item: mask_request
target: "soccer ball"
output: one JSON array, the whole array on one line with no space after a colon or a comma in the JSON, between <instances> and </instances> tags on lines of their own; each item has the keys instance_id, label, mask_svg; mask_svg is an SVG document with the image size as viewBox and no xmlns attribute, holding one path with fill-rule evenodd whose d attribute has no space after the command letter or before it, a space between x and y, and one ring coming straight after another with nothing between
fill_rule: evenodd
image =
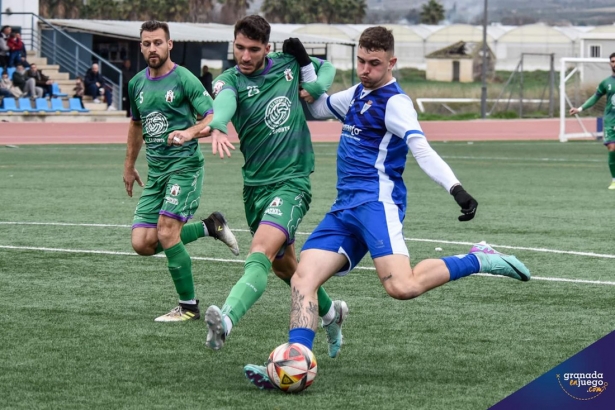
<instances>
[{"instance_id":1,"label":"soccer ball","mask_svg":"<svg viewBox=\"0 0 615 410\"><path fill-rule=\"evenodd\" d=\"M289 344L285 343L273 350L269 357L267 364L267 373L271 381L281 390L285 392L299 392L308 388L312 383L317 373L317 361L312 351L303 345L298 343Z\"/></svg>"}]
</instances>

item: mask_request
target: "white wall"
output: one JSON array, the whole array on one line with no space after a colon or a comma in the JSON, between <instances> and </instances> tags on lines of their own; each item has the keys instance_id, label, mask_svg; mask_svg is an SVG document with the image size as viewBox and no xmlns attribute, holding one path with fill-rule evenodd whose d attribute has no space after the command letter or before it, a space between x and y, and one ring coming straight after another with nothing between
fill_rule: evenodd
<instances>
[{"instance_id":1,"label":"white wall","mask_svg":"<svg viewBox=\"0 0 615 410\"><path fill-rule=\"evenodd\" d=\"M6 12L10 9L11 12L26 12L38 14L39 10L39 4L38 0L0 0L1 11ZM5 14L0 15L0 25L20 26L28 29L32 29L32 16L28 15L13 15L9 16ZM37 19L34 19L34 25L36 28Z\"/></svg>"}]
</instances>

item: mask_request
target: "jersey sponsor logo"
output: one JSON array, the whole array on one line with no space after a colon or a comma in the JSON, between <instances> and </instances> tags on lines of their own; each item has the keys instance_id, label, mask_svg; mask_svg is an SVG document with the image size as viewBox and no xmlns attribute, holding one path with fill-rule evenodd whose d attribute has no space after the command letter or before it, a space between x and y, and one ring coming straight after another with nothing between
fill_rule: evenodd
<instances>
[{"instance_id":1,"label":"jersey sponsor logo","mask_svg":"<svg viewBox=\"0 0 615 410\"><path fill-rule=\"evenodd\" d=\"M615 108L615 93L611 98L611 103L612 107L611 109Z\"/></svg>"},{"instance_id":2,"label":"jersey sponsor logo","mask_svg":"<svg viewBox=\"0 0 615 410\"><path fill-rule=\"evenodd\" d=\"M167 102L173 102L174 98L175 98L174 93L172 90L168 90L165 96L166 103Z\"/></svg>"},{"instance_id":3,"label":"jersey sponsor logo","mask_svg":"<svg viewBox=\"0 0 615 410\"><path fill-rule=\"evenodd\" d=\"M168 123L166 117L162 113L158 112L152 112L145 117L144 122L144 127L147 133L151 137L158 136L166 132L168 128Z\"/></svg>"},{"instance_id":4,"label":"jersey sponsor logo","mask_svg":"<svg viewBox=\"0 0 615 410\"><path fill-rule=\"evenodd\" d=\"M359 128L354 125L344 124L342 128L342 131L354 136L355 136L359 135L362 131L363 130Z\"/></svg>"},{"instance_id":5,"label":"jersey sponsor logo","mask_svg":"<svg viewBox=\"0 0 615 410\"><path fill-rule=\"evenodd\" d=\"M170 191L170 195L175 197L175 196L179 195L179 194L181 190L180 186L178 184L175 184L171 187Z\"/></svg>"},{"instance_id":6,"label":"jersey sponsor logo","mask_svg":"<svg viewBox=\"0 0 615 410\"><path fill-rule=\"evenodd\" d=\"M270 204L269 207L278 207L282 205L283 204L283 200L281 198L277 197L275 197Z\"/></svg>"},{"instance_id":7,"label":"jersey sponsor logo","mask_svg":"<svg viewBox=\"0 0 615 410\"><path fill-rule=\"evenodd\" d=\"M284 72L284 74L286 81L292 81L294 77L293 78L292 70L290 68L286 68Z\"/></svg>"},{"instance_id":8,"label":"jersey sponsor logo","mask_svg":"<svg viewBox=\"0 0 615 410\"><path fill-rule=\"evenodd\" d=\"M282 212L279 208L275 208L271 207L271 208L266 209L264 213L266 214L280 216L280 217L284 215L283 214Z\"/></svg>"},{"instance_id":9,"label":"jersey sponsor logo","mask_svg":"<svg viewBox=\"0 0 615 410\"><path fill-rule=\"evenodd\" d=\"M283 124L287 122L290 117L292 102L285 96L280 96L270 101L265 110L265 122L268 127L276 132L284 132L278 130Z\"/></svg>"},{"instance_id":10,"label":"jersey sponsor logo","mask_svg":"<svg viewBox=\"0 0 615 410\"><path fill-rule=\"evenodd\" d=\"M363 106L360 112L360 114L364 114L372 105L372 101L370 100L368 100Z\"/></svg>"},{"instance_id":11,"label":"jersey sponsor logo","mask_svg":"<svg viewBox=\"0 0 615 410\"><path fill-rule=\"evenodd\" d=\"M225 84L225 82L223 81L218 81L214 84L213 91L214 96L217 96L218 94L222 89Z\"/></svg>"},{"instance_id":12,"label":"jersey sponsor logo","mask_svg":"<svg viewBox=\"0 0 615 410\"><path fill-rule=\"evenodd\" d=\"M166 198L165 196L165 201L173 205L178 205L178 200L175 198L167 196Z\"/></svg>"}]
</instances>

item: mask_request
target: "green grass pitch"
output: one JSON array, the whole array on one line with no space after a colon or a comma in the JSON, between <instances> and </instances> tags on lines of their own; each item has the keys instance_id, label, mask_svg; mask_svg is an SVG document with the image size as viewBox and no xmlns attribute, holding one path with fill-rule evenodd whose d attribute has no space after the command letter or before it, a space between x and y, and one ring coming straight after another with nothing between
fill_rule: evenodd
<instances>
[{"instance_id":1,"label":"green grass pitch","mask_svg":"<svg viewBox=\"0 0 615 410\"><path fill-rule=\"evenodd\" d=\"M328 359L324 332L318 331L314 349L320 370L312 388L296 396L255 390L242 375L243 364L264 362L273 348L286 341L290 298L288 287L271 274L267 292L234 330L223 351L213 352L204 347L206 328L203 323L159 324L152 320L175 306L176 296L164 259L133 256L129 227L141 187L128 199L121 182L125 147L118 145L84 146L23 146L17 149L0 148L0 408L23 409L158 409L181 408L212 409L486 409L615 328L615 283L612 215L615 193L606 189L610 182L606 150L597 142L568 143L546 142L432 143L480 205L474 222L458 223L459 209L451 197L427 177L410 157L405 174L408 190L408 209L404 230L413 263L425 258L466 253L470 243L484 240L499 245L524 249L498 248L521 258L536 277L527 284L504 278L476 276L448 284L411 301L396 301L385 295L368 258L346 278L332 278L325 286L332 297L347 300L351 312L344 329L345 343L339 359ZM212 156L207 145L202 145L206 158L205 186L199 216L223 210L243 247L237 259L220 243L206 237L190 245L198 297L203 310L210 304L222 304L232 285L241 275L250 240L243 214L240 152L235 151L231 159L221 160ZM335 197L335 144L317 144L312 208L299 228L298 249L327 210ZM143 152L137 167L144 178L146 171Z\"/></svg>"}]
</instances>

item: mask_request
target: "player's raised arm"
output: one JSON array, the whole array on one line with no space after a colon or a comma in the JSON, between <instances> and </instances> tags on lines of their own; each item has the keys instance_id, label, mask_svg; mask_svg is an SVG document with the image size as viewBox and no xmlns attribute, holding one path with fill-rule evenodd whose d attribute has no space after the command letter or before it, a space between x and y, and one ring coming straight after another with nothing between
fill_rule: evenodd
<instances>
[{"instance_id":1,"label":"player's raised arm","mask_svg":"<svg viewBox=\"0 0 615 410\"><path fill-rule=\"evenodd\" d=\"M417 114L409 97L404 94L399 94L389 98L386 109L385 122L388 131L397 136L406 140L409 148L421 169L434 181L443 187L450 193L461 208L462 215L458 217L459 221L467 221L473 219L478 203L461 185L448 164L435 152L428 142L417 119Z\"/></svg>"}]
</instances>

